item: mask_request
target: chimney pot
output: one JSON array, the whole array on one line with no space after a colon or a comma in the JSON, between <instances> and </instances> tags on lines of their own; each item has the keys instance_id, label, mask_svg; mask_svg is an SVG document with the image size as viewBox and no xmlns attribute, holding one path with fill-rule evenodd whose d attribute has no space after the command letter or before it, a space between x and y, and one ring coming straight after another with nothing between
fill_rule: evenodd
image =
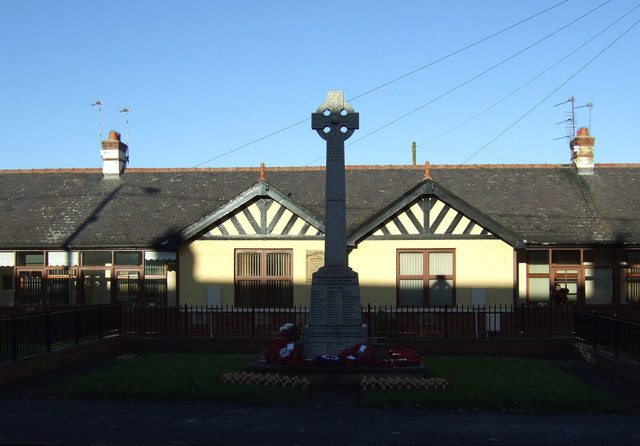
<instances>
[{"instance_id":1,"label":"chimney pot","mask_svg":"<svg viewBox=\"0 0 640 446\"><path fill-rule=\"evenodd\" d=\"M576 167L579 174L593 174L594 164L594 146L595 138L589 135L589 130L587 127L583 127L578 130L576 137L570 142L571 156L571 160Z\"/></svg>"},{"instance_id":2,"label":"chimney pot","mask_svg":"<svg viewBox=\"0 0 640 446\"><path fill-rule=\"evenodd\" d=\"M115 140L120 141L121 136L120 133L117 132L112 130L112 131L109 132L109 140Z\"/></svg>"}]
</instances>

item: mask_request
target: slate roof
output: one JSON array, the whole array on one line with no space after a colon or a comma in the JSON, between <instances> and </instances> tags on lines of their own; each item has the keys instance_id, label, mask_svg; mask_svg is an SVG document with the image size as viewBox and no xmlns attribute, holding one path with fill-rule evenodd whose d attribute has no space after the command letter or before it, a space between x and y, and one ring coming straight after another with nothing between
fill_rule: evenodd
<instances>
[{"instance_id":1,"label":"slate roof","mask_svg":"<svg viewBox=\"0 0 640 446\"><path fill-rule=\"evenodd\" d=\"M231 169L128 169L120 179L104 179L100 169L40 170L0 171L0 249L115 248L169 248L181 231L229 202L260 180L260 171L257 167ZM640 172L640 165L596 165L594 175L578 175L574 167L567 165L523 165L431 166L429 170L431 180L469 205L481 215L498 223L531 246L554 245L640 244L640 180L635 179ZM347 230L351 233L384 209L391 207L408 191L425 181L425 166L348 166L346 173L347 208ZM319 220L324 221L324 168L274 168L266 170L266 181Z\"/></svg>"}]
</instances>

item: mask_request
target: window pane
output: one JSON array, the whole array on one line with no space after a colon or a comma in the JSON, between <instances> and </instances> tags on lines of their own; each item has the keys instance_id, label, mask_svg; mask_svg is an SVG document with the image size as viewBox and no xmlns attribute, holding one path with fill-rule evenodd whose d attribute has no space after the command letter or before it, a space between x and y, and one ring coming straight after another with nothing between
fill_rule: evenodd
<instances>
[{"instance_id":1,"label":"window pane","mask_svg":"<svg viewBox=\"0 0 640 446\"><path fill-rule=\"evenodd\" d=\"M6 266L11 267L15 266L15 263L14 259L15 257L13 252L0 252L0 267Z\"/></svg>"},{"instance_id":2,"label":"window pane","mask_svg":"<svg viewBox=\"0 0 640 446\"><path fill-rule=\"evenodd\" d=\"M76 303L76 291L77 289L76 270L61 269L63 270L49 270L48 286L49 294L49 301L51 305L70 305Z\"/></svg>"},{"instance_id":3,"label":"window pane","mask_svg":"<svg viewBox=\"0 0 640 446\"><path fill-rule=\"evenodd\" d=\"M17 260L18 266L44 266L44 252L17 252Z\"/></svg>"},{"instance_id":4,"label":"window pane","mask_svg":"<svg viewBox=\"0 0 640 446\"><path fill-rule=\"evenodd\" d=\"M166 260L159 259L157 260L145 260L145 276L160 275L165 275L165 270Z\"/></svg>"},{"instance_id":5,"label":"window pane","mask_svg":"<svg viewBox=\"0 0 640 446\"><path fill-rule=\"evenodd\" d=\"M449 279L437 279L433 280L429 280L429 306L453 305L453 280Z\"/></svg>"},{"instance_id":6,"label":"window pane","mask_svg":"<svg viewBox=\"0 0 640 446\"><path fill-rule=\"evenodd\" d=\"M144 290L143 303L145 304L166 305L166 294L167 288L166 279L145 279L144 286Z\"/></svg>"},{"instance_id":7,"label":"window pane","mask_svg":"<svg viewBox=\"0 0 640 446\"><path fill-rule=\"evenodd\" d=\"M172 251L146 251L145 254L145 260L175 260L176 258L176 253Z\"/></svg>"},{"instance_id":8,"label":"window pane","mask_svg":"<svg viewBox=\"0 0 640 446\"><path fill-rule=\"evenodd\" d=\"M588 265L602 266L604 267L612 265L612 254L610 250L585 250L583 253L583 264Z\"/></svg>"},{"instance_id":9,"label":"window pane","mask_svg":"<svg viewBox=\"0 0 640 446\"><path fill-rule=\"evenodd\" d=\"M131 303L136 303L138 299L139 281L139 273L136 271L117 271L117 298L118 302Z\"/></svg>"},{"instance_id":10,"label":"window pane","mask_svg":"<svg viewBox=\"0 0 640 446\"><path fill-rule=\"evenodd\" d=\"M628 251L627 254L627 261L630 265L633 264L640 264L640 251Z\"/></svg>"},{"instance_id":11,"label":"window pane","mask_svg":"<svg viewBox=\"0 0 640 446\"><path fill-rule=\"evenodd\" d=\"M423 275L423 264L424 254L421 252L400 252L399 255L399 272L401 276L410 275Z\"/></svg>"},{"instance_id":12,"label":"window pane","mask_svg":"<svg viewBox=\"0 0 640 446\"><path fill-rule=\"evenodd\" d=\"M549 257L547 251L528 251L527 254L527 260L529 267L529 273L534 274L549 274Z\"/></svg>"},{"instance_id":13,"label":"window pane","mask_svg":"<svg viewBox=\"0 0 640 446\"><path fill-rule=\"evenodd\" d=\"M236 300L237 306L250 306L259 304L260 290L260 280L238 280L236 285Z\"/></svg>"},{"instance_id":14,"label":"window pane","mask_svg":"<svg viewBox=\"0 0 640 446\"><path fill-rule=\"evenodd\" d=\"M142 263L142 252L115 252L115 264L118 266L140 266Z\"/></svg>"},{"instance_id":15,"label":"window pane","mask_svg":"<svg viewBox=\"0 0 640 446\"><path fill-rule=\"evenodd\" d=\"M549 302L550 292L549 278L544 278L530 277L528 282L529 286L529 295L528 297L530 302L536 303L537 302Z\"/></svg>"},{"instance_id":16,"label":"window pane","mask_svg":"<svg viewBox=\"0 0 640 446\"><path fill-rule=\"evenodd\" d=\"M42 273L39 271L26 271L20 272L19 279L19 288L18 292L19 296L18 300L20 305L40 305L42 296Z\"/></svg>"},{"instance_id":17,"label":"window pane","mask_svg":"<svg viewBox=\"0 0 640 446\"><path fill-rule=\"evenodd\" d=\"M612 269L585 269L585 299L587 304L596 304L612 301Z\"/></svg>"},{"instance_id":18,"label":"window pane","mask_svg":"<svg viewBox=\"0 0 640 446\"><path fill-rule=\"evenodd\" d=\"M85 302L84 303L88 305L93 305L110 303L110 282L107 275L108 271L102 270L85 270L83 273L83 281Z\"/></svg>"},{"instance_id":19,"label":"window pane","mask_svg":"<svg viewBox=\"0 0 640 446\"><path fill-rule=\"evenodd\" d=\"M267 253L267 276L282 276L289 277L291 274L291 268L290 253Z\"/></svg>"},{"instance_id":20,"label":"window pane","mask_svg":"<svg viewBox=\"0 0 640 446\"><path fill-rule=\"evenodd\" d=\"M47 266L79 266L78 257L78 251L51 251L47 253Z\"/></svg>"},{"instance_id":21,"label":"window pane","mask_svg":"<svg viewBox=\"0 0 640 446\"><path fill-rule=\"evenodd\" d=\"M640 277L629 277L627 280L627 290L626 303L640 303Z\"/></svg>"},{"instance_id":22,"label":"window pane","mask_svg":"<svg viewBox=\"0 0 640 446\"><path fill-rule=\"evenodd\" d=\"M453 253L449 252L429 252L429 275L453 275Z\"/></svg>"},{"instance_id":23,"label":"window pane","mask_svg":"<svg viewBox=\"0 0 640 446\"><path fill-rule=\"evenodd\" d=\"M266 302L266 306L273 307L287 307L293 305L291 281L287 280L268 280L267 285L268 301Z\"/></svg>"},{"instance_id":24,"label":"window pane","mask_svg":"<svg viewBox=\"0 0 640 446\"><path fill-rule=\"evenodd\" d=\"M237 260L237 276L260 276L260 253L238 253Z\"/></svg>"},{"instance_id":25,"label":"window pane","mask_svg":"<svg viewBox=\"0 0 640 446\"><path fill-rule=\"evenodd\" d=\"M91 251L87 252L82 252L82 262L83 266L109 266L112 264L111 253L110 251Z\"/></svg>"},{"instance_id":26,"label":"window pane","mask_svg":"<svg viewBox=\"0 0 640 446\"><path fill-rule=\"evenodd\" d=\"M574 250L553 250L552 253L552 263L560 265L580 265L580 251Z\"/></svg>"},{"instance_id":27,"label":"window pane","mask_svg":"<svg viewBox=\"0 0 640 446\"><path fill-rule=\"evenodd\" d=\"M420 306L424 305L423 292L423 280L419 279L401 279L399 282L399 289L398 306Z\"/></svg>"}]
</instances>

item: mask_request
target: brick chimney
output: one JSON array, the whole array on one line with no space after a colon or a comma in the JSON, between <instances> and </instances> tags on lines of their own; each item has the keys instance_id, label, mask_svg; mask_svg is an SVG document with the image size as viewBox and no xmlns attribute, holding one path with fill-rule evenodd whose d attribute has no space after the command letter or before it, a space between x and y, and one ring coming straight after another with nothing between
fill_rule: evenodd
<instances>
[{"instance_id":1,"label":"brick chimney","mask_svg":"<svg viewBox=\"0 0 640 446\"><path fill-rule=\"evenodd\" d=\"M128 146L120 141L121 135L115 131L109 131L109 140L102 141L102 147L101 154L103 161L103 175L106 177L119 177L124 173L128 158L127 152Z\"/></svg>"},{"instance_id":2,"label":"brick chimney","mask_svg":"<svg viewBox=\"0 0 640 446\"><path fill-rule=\"evenodd\" d=\"M571 156L571 161L576 167L579 174L593 174L594 164L594 144L595 138L590 136L589 135L589 128L583 127L578 130L576 138L570 142Z\"/></svg>"}]
</instances>

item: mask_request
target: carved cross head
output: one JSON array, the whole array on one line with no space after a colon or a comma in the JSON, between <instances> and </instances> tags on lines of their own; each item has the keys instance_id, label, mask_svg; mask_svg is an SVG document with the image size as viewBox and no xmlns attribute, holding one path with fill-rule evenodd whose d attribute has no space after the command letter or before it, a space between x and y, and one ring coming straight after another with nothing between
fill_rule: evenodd
<instances>
[{"instance_id":1,"label":"carved cross head","mask_svg":"<svg viewBox=\"0 0 640 446\"><path fill-rule=\"evenodd\" d=\"M351 136L355 130L359 128L359 114L355 113L351 105L344 100L343 91L328 91L328 100L318 107L316 113L312 113L312 129L316 130L323 139L334 142L343 142Z\"/></svg>"}]
</instances>

